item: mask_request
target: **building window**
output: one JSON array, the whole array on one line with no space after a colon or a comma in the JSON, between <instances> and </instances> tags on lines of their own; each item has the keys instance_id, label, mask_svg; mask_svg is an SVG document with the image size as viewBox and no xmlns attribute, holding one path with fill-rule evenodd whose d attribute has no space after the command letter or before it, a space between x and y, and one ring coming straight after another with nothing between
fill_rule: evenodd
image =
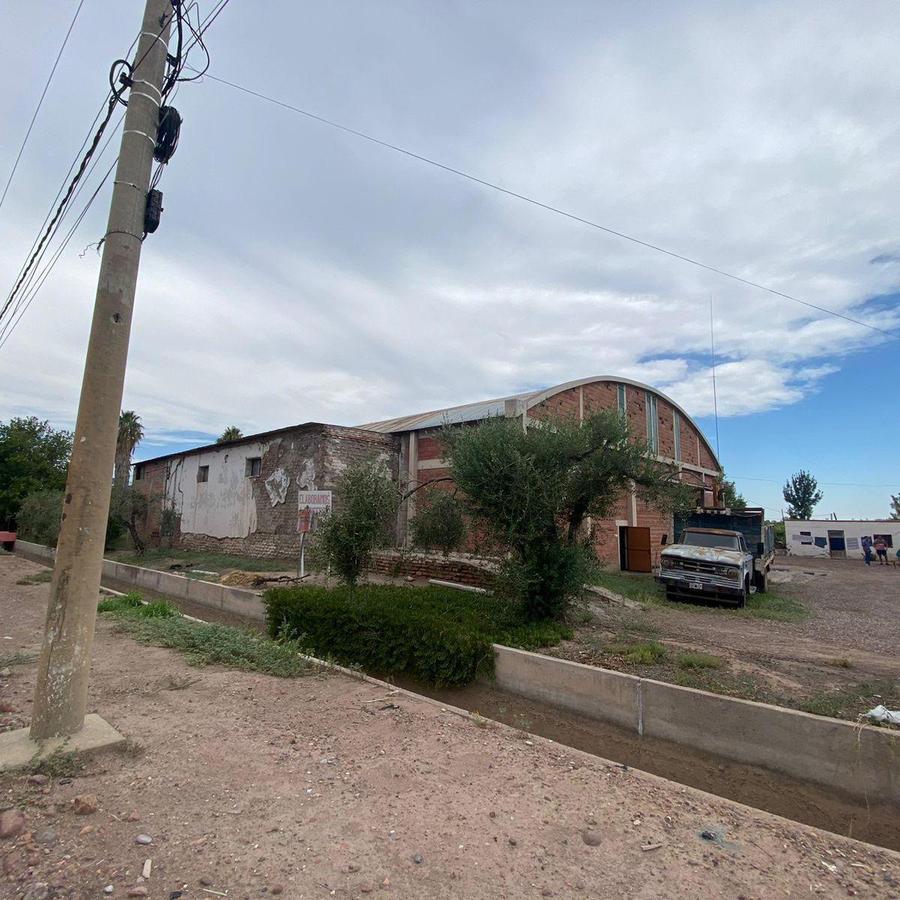
<instances>
[{"instance_id":1,"label":"building window","mask_svg":"<svg viewBox=\"0 0 900 900\"><path fill-rule=\"evenodd\" d=\"M674 447L674 458L676 462L681 462L682 457L681 452L681 438L680 427L681 423L680 414L676 409L673 413Z\"/></svg>"},{"instance_id":2,"label":"building window","mask_svg":"<svg viewBox=\"0 0 900 900\"><path fill-rule=\"evenodd\" d=\"M800 531L800 543L806 545L811 545L813 542L811 532L807 531Z\"/></svg>"},{"instance_id":3,"label":"building window","mask_svg":"<svg viewBox=\"0 0 900 900\"><path fill-rule=\"evenodd\" d=\"M654 454L658 454L659 446L659 434L658 430L659 422L657 402L657 396L647 391L646 396L647 436L647 441L650 449Z\"/></svg>"},{"instance_id":4,"label":"building window","mask_svg":"<svg viewBox=\"0 0 900 900\"><path fill-rule=\"evenodd\" d=\"M209 465L203 465L198 467L197 476L197 483L204 483L208 482L209 474Z\"/></svg>"},{"instance_id":5,"label":"building window","mask_svg":"<svg viewBox=\"0 0 900 900\"><path fill-rule=\"evenodd\" d=\"M261 469L261 457L254 457L252 458L247 458L245 465L245 477L255 477L260 475Z\"/></svg>"},{"instance_id":6,"label":"building window","mask_svg":"<svg viewBox=\"0 0 900 900\"><path fill-rule=\"evenodd\" d=\"M884 541L885 545L889 548L893 548L892 534L873 534L873 542L880 539Z\"/></svg>"},{"instance_id":7,"label":"building window","mask_svg":"<svg viewBox=\"0 0 900 900\"><path fill-rule=\"evenodd\" d=\"M626 385L621 383L617 385L618 407L618 411L623 416L627 414L627 402Z\"/></svg>"},{"instance_id":8,"label":"building window","mask_svg":"<svg viewBox=\"0 0 900 900\"><path fill-rule=\"evenodd\" d=\"M143 479L144 466L141 464L136 464L134 470L134 479L135 481Z\"/></svg>"}]
</instances>

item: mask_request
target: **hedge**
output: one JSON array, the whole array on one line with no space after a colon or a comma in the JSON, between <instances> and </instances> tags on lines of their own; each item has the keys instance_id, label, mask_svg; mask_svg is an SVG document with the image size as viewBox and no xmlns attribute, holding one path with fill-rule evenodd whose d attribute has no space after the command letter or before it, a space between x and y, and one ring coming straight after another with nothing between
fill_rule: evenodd
<instances>
[{"instance_id":1,"label":"hedge","mask_svg":"<svg viewBox=\"0 0 900 900\"><path fill-rule=\"evenodd\" d=\"M462 686L493 670L492 642L530 649L557 643L571 632L563 625L552 621L528 623L520 606L486 595L446 589L385 585L327 588L314 586L270 589L265 595L268 630L271 637L290 637L313 654L378 675L406 675L432 686Z\"/></svg>"}]
</instances>

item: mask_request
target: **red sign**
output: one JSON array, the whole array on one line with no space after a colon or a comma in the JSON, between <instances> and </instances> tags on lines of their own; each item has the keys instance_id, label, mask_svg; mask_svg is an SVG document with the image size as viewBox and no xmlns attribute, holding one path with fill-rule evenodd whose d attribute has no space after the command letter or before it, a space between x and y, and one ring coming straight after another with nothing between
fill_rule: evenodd
<instances>
[{"instance_id":1,"label":"red sign","mask_svg":"<svg viewBox=\"0 0 900 900\"><path fill-rule=\"evenodd\" d=\"M300 510L298 515L297 532L300 533L308 533L311 531L312 519L312 512L308 507Z\"/></svg>"}]
</instances>

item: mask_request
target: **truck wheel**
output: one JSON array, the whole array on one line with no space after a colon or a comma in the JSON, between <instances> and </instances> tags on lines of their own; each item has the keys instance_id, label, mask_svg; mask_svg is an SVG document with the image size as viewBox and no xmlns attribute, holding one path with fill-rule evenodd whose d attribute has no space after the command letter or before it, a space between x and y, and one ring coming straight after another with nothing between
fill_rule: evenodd
<instances>
[{"instance_id":1,"label":"truck wheel","mask_svg":"<svg viewBox=\"0 0 900 900\"><path fill-rule=\"evenodd\" d=\"M765 571L755 573L755 585L758 593L763 594L767 592L767 585L768 573Z\"/></svg>"},{"instance_id":2,"label":"truck wheel","mask_svg":"<svg viewBox=\"0 0 900 900\"><path fill-rule=\"evenodd\" d=\"M748 576L744 583L743 589L738 602L738 608L745 608L747 600L750 594L750 580Z\"/></svg>"},{"instance_id":3,"label":"truck wheel","mask_svg":"<svg viewBox=\"0 0 900 900\"><path fill-rule=\"evenodd\" d=\"M669 602L675 602L676 598L674 589L667 586L665 593L666 600Z\"/></svg>"}]
</instances>

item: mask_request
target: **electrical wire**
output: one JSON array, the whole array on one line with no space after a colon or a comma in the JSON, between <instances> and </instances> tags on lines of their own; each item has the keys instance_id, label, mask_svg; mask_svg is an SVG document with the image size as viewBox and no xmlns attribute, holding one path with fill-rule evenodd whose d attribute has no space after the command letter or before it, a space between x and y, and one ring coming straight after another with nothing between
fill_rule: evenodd
<instances>
[{"instance_id":1,"label":"electrical wire","mask_svg":"<svg viewBox=\"0 0 900 900\"><path fill-rule=\"evenodd\" d=\"M80 0L70 24L55 59L20 147L0 199L0 209L2 207L30 136L55 73L85 0Z\"/></svg>"},{"instance_id":2,"label":"electrical wire","mask_svg":"<svg viewBox=\"0 0 900 900\"><path fill-rule=\"evenodd\" d=\"M899 336L892 332L845 314L813 303L735 274L726 270L596 222L482 178L338 122L207 72L204 77L312 120L408 157L563 217L659 253L740 283L884 335L896 340Z\"/></svg>"}]
</instances>

